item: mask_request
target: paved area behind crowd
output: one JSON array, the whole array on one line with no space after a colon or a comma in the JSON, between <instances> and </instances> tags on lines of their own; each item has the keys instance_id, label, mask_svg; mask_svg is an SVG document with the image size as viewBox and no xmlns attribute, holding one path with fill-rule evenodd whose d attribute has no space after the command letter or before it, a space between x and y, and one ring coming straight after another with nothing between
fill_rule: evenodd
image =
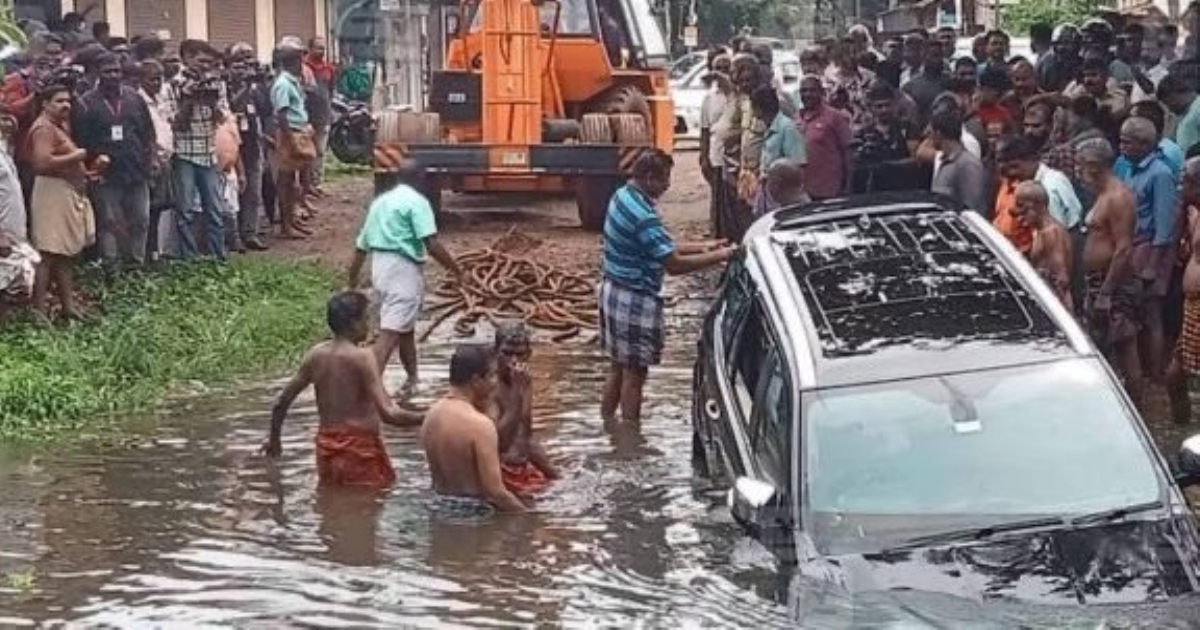
<instances>
[{"instance_id":1,"label":"paved area behind crowd","mask_svg":"<svg viewBox=\"0 0 1200 630\"><path fill-rule=\"evenodd\" d=\"M543 241L538 255L543 261L571 271L594 273L600 266L601 236L580 230L574 202L570 197L491 195L466 195L445 193L444 212L438 221L445 243L452 253L484 247L511 227ZM347 175L331 179L326 188L332 198L317 205L318 214L312 225L314 234L309 240L290 242L273 241L270 255L294 259L314 259L341 269L349 263L354 240L373 192L370 176ZM671 189L663 199L663 214L667 224L677 238L702 238L706 235L708 216L708 187L700 173L695 150L675 153L676 165ZM441 272L436 264L430 264L431 271Z\"/></svg>"}]
</instances>

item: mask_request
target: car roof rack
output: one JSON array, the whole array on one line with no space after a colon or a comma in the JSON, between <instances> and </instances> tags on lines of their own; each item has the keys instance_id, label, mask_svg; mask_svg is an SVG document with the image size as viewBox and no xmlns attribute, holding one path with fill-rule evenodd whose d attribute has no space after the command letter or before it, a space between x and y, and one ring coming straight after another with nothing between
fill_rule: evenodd
<instances>
[{"instance_id":1,"label":"car roof rack","mask_svg":"<svg viewBox=\"0 0 1200 630\"><path fill-rule=\"evenodd\" d=\"M828 359L869 354L887 347L906 344L951 345L972 341L1045 342L1056 347L1066 343L1066 337L1050 316L996 252L961 215L962 205L904 195L900 199L880 201L867 206L854 198L788 209L790 216L778 217L770 239L781 249L810 312L823 356Z\"/></svg>"}]
</instances>

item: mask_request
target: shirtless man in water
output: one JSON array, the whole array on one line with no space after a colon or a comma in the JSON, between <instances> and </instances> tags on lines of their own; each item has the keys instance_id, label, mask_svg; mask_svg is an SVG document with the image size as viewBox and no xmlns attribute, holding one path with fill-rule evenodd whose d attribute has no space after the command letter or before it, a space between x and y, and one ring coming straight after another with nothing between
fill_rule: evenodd
<instances>
[{"instance_id":1,"label":"shirtless man in water","mask_svg":"<svg viewBox=\"0 0 1200 630\"><path fill-rule=\"evenodd\" d=\"M1114 152L1107 140L1098 138L1082 142L1077 149L1076 170L1081 182L1098 197L1087 215L1083 262L1087 284L1085 314L1093 340L1105 352L1123 380L1128 393L1135 403L1140 403L1142 384L1141 365L1137 342L1140 327L1142 302L1142 283L1130 262L1136 221L1136 196L1113 174Z\"/></svg>"},{"instance_id":2,"label":"shirtless man in water","mask_svg":"<svg viewBox=\"0 0 1200 630\"><path fill-rule=\"evenodd\" d=\"M1167 374L1168 392L1171 396L1173 417L1177 424L1189 424L1191 419L1190 401L1188 395L1188 382L1200 378L1200 157L1193 157L1186 162L1182 175L1181 189L1182 223L1184 230L1180 245L1186 264L1183 277L1183 287L1184 301L1182 331L1177 341L1175 355Z\"/></svg>"},{"instance_id":3,"label":"shirtless man in water","mask_svg":"<svg viewBox=\"0 0 1200 630\"><path fill-rule=\"evenodd\" d=\"M496 422L504 483L512 491L519 494L533 493L544 489L559 473L533 432L532 425L532 390L527 365L532 353L529 335L522 322L501 323L494 334L498 366L498 386L493 396L489 414Z\"/></svg>"},{"instance_id":4,"label":"shirtless man in water","mask_svg":"<svg viewBox=\"0 0 1200 630\"><path fill-rule=\"evenodd\" d=\"M320 421L316 441L317 468L321 484L386 487L395 481L395 473L379 432L380 419L395 426L415 426L421 424L423 411L399 407L385 392L372 351L359 346L367 337L369 326L368 310L369 300L363 293L347 291L335 295L327 304L327 319L334 338L313 347L305 357L297 373L279 395L273 409L269 436L262 450L268 457L275 458L282 454L281 430L291 404L310 384L315 386L317 409Z\"/></svg>"},{"instance_id":5,"label":"shirtless man in water","mask_svg":"<svg viewBox=\"0 0 1200 630\"><path fill-rule=\"evenodd\" d=\"M504 512L525 512L525 506L504 484L501 469L498 434L495 423L485 414L492 404L496 386L496 360L490 348L475 346L462 346L455 351L450 364L450 391L430 408L421 432L420 439L429 466L435 492L445 497L486 502Z\"/></svg>"},{"instance_id":6,"label":"shirtless man in water","mask_svg":"<svg viewBox=\"0 0 1200 630\"><path fill-rule=\"evenodd\" d=\"M1032 265L1054 291L1066 309L1071 312L1073 306L1071 291L1071 262L1073 258L1070 234L1062 224L1049 214L1049 195L1040 183L1030 180L1019 184L1015 191L1016 215L1021 224L1033 231L1033 242L1029 257Z\"/></svg>"}]
</instances>

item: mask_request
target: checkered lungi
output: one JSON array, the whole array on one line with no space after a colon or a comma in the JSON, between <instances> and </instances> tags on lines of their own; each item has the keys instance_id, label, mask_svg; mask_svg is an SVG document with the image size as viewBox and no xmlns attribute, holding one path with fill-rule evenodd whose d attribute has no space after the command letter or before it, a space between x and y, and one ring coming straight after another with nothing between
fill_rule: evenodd
<instances>
[{"instance_id":1,"label":"checkered lungi","mask_svg":"<svg viewBox=\"0 0 1200 630\"><path fill-rule=\"evenodd\" d=\"M599 287L600 343L612 361L624 367L643 368L660 364L664 341L664 304L659 296L630 289L605 279Z\"/></svg>"},{"instance_id":2,"label":"checkered lungi","mask_svg":"<svg viewBox=\"0 0 1200 630\"><path fill-rule=\"evenodd\" d=\"M1182 332L1178 339L1177 346L1180 364L1184 372L1190 376L1200 376L1200 298L1187 298L1184 303L1184 309Z\"/></svg>"}]
</instances>

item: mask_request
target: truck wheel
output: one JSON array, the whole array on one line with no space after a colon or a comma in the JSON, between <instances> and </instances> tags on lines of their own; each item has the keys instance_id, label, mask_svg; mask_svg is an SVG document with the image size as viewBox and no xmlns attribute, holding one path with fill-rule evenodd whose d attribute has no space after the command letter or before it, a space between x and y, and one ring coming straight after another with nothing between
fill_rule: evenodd
<instances>
[{"instance_id":1,"label":"truck wheel","mask_svg":"<svg viewBox=\"0 0 1200 630\"><path fill-rule=\"evenodd\" d=\"M609 176L594 176L577 179L575 194L580 223L585 230L593 232L599 232L603 230L608 207L612 197L624 182L622 178Z\"/></svg>"},{"instance_id":2,"label":"truck wheel","mask_svg":"<svg viewBox=\"0 0 1200 630\"><path fill-rule=\"evenodd\" d=\"M613 143L613 131L608 114L590 113L583 115L581 122L580 141L584 144L598 144L607 145Z\"/></svg>"}]
</instances>

